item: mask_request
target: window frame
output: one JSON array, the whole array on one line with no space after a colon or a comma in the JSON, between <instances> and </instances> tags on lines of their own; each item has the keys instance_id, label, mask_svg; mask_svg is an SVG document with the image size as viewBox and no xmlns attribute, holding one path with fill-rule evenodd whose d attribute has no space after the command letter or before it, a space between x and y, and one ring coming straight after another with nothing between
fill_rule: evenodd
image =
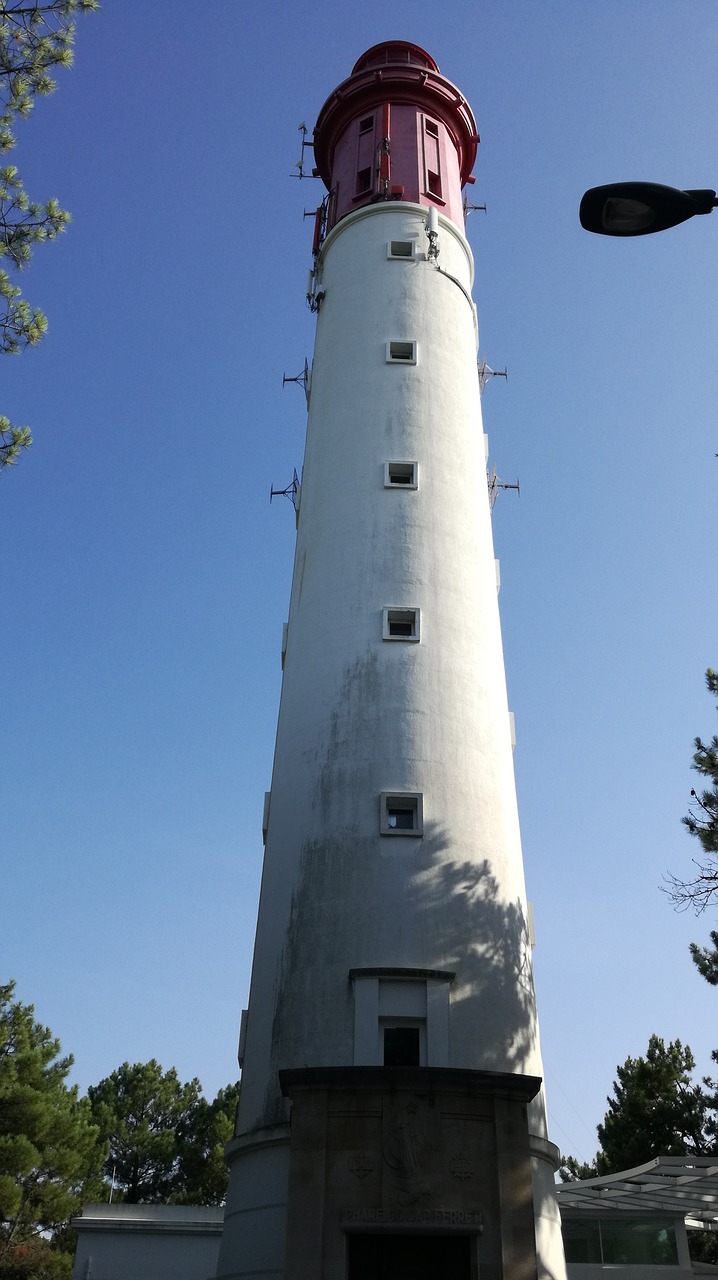
<instances>
[{"instance_id":1,"label":"window frame","mask_svg":"<svg viewBox=\"0 0 718 1280\"><path fill-rule=\"evenodd\" d=\"M419 838L423 836L423 792L382 791L380 795L380 832L381 836ZM410 828L391 826L389 820L390 809L409 808L413 814L413 826Z\"/></svg>"},{"instance_id":2,"label":"window frame","mask_svg":"<svg viewBox=\"0 0 718 1280\"><path fill-rule=\"evenodd\" d=\"M393 605L384 607L382 618L382 640L393 642L419 643L421 628L421 610L415 606L403 606ZM412 630L409 634L401 633L392 634L391 625L403 625L405 622L412 626Z\"/></svg>"},{"instance_id":3,"label":"window frame","mask_svg":"<svg viewBox=\"0 0 718 1280\"><path fill-rule=\"evenodd\" d=\"M356 133L356 149L354 191L353 201L365 200L375 190L376 180L376 135L377 123L376 110L359 120Z\"/></svg>"},{"instance_id":4,"label":"window frame","mask_svg":"<svg viewBox=\"0 0 718 1280\"><path fill-rule=\"evenodd\" d=\"M400 240L396 239L387 241L387 259L399 261L409 262L415 259L417 255L417 247L416 240L412 239L408 240ZM408 246L409 253L394 252L394 246Z\"/></svg>"},{"instance_id":5,"label":"window frame","mask_svg":"<svg viewBox=\"0 0 718 1280\"><path fill-rule=\"evenodd\" d=\"M439 123L424 114L422 118L422 138L424 193L433 201L441 205L445 205L446 201L442 194L444 186L441 159L441 133ZM431 143L427 144L427 139L431 139ZM431 167L434 161L436 167Z\"/></svg>"},{"instance_id":6,"label":"window frame","mask_svg":"<svg viewBox=\"0 0 718 1280\"><path fill-rule=\"evenodd\" d=\"M425 1024L426 1030L426 1066L449 1067L450 1061L450 988L456 977L455 971L379 966L349 970L348 976L353 988L354 1018L353 1065L381 1066L383 1057L380 1021L392 1026L404 1019Z\"/></svg>"},{"instance_id":7,"label":"window frame","mask_svg":"<svg viewBox=\"0 0 718 1280\"><path fill-rule=\"evenodd\" d=\"M384 487L393 489L412 490L418 489L419 465L417 460L399 459L390 459L385 462L384 475ZM392 479L391 468L410 468L409 477L406 481Z\"/></svg>"},{"instance_id":8,"label":"window frame","mask_svg":"<svg viewBox=\"0 0 718 1280\"><path fill-rule=\"evenodd\" d=\"M386 342L386 362L390 364L417 365L417 344L416 340L407 340L393 339Z\"/></svg>"}]
</instances>

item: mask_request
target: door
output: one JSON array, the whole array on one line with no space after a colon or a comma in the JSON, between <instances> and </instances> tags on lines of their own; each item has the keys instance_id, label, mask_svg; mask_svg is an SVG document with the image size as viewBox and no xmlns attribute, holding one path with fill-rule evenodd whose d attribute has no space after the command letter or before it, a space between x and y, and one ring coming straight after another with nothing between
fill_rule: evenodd
<instances>
[{"instance_id":1,"label":"door","mask_svg":"<svg viewBox=\"0 0 718 1280\"><path fill-rule=\"evenodd\" d=\"M348 1280L471 1280L471 1236L425 1234L414 1235L378 1233L374 1234L357 1234L348 1236Z\"/></svg>"}]
</instances>

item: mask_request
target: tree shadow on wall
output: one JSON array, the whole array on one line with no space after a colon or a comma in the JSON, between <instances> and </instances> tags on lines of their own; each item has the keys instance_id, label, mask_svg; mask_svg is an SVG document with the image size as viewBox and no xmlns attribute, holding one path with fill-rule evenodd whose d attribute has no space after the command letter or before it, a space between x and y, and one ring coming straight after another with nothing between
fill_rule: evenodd
<instances>
[{"instance_id":1,"label":"tree shadow on wall","mask_svg":"<svg viewBox=\"0 0 718 1280\"><path fill-rule=\"evenodd\" d=\"M420 840L361 840L348 830L339 837L305 844L278 976L273 1035L273 1060L277 1069L289 1065L323 1065L315 1060L318 1046L328 1047L322 1028L344 1021L335 1044L351 1055L353 1036L353 1008L348 986L349 970L364 967L412 967L455 972L451 989L452 1065L484 1070L533 1072L539 1067L533 1052L536 1036L536 1018L527 921L521 899L508 900L489 858L463 858L443 827L429 821ZM319 940L327 987L317 982L317 952ZM347 1002L337 1002L336 980L346 983ZM296 1041L297 1030L305 1047L300 1051Z\"/></svg>"},{"instance_id":2,"label":"tree shadow on wall","mask_svg":"<svg viewBox=\"0 0 718 1280\"><path fill-rule=\"evenodd\" d=\"M439 823L427 823L416 859L415 870L407 887L417 924L417 953L433 957L431 964L425 958L422 966L455 971L451 997L452 1039L458 1045L464 1044L476 1064L487 1070L530 1071L539 1064L532 1059L537 1033L535 1002L528 923L520 897L513 901L502 894L495 870L487 857L475 861L458 857L446 830Z\"/></svg>"}]
</instances>

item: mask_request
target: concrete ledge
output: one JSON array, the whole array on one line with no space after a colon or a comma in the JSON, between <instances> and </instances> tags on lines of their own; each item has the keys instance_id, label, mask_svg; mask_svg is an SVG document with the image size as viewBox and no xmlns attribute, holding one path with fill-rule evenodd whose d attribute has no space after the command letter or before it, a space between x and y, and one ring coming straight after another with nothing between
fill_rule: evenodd
<instances>
[{"instance_id":1,"label":"concrete ledge","mask_svg":"<svg viewBox=\"0 0 718 1280\"><path fill-rule=\"evenodd\" d=\"M308 1089L333 1088L349 1089L361 1092L385 1092L394 1089L409 1090L422 1094L436 1091L473 1094L496 1098L506 1098L527 1103L538 1094L542 1081L540 1077L510 1073L479 1071L455 1068L362 1066L358 1067L337 1067L286 1069L279 1072L280 1083L285 1096L291 1097L297 1092Z\"/></svg>"},{"instance_id":2,"label":"concrete ledge","mask_svg":"<svg viewBox=\"0 0 718 1280\"><path fill-rule=\"evenodd\" d=\"M454 981L456 975L454 971L449 971L417 968L397 967L366 967L349 969L349 979L373 977L403 979L414 980L430 980L443 981L449 983Z\"/></svg>"},{"instance_id":3,"label":"concrete ledge","mask_svg":"<svg viewBox=\"0 0 718 1280\"><path fill-rule=\"evenodd\" d=\"M544 1160L551 1165L553 1171L556 1172L560 1166L561 1162L561 1154L558 1146L547 1139L531 1133L529 1134L530 1152L533 1157Z\"/></svg>"},{"instance_id":4,"label":"concrete ledge","mask_svg":"<svg viewBox=\"0 0 718 1280\"><path fill-rule=\"evenodd\" d=\"M290 1128L288 1124L269 1126L241 1134L230 1140L224 1148L225 1159L229 1161L246 1148L268 1147L288 1143L290 1139Z\"/></svg>"},{"instance_id":5,"label":"concrete ledge","mask_svg":"<svg viewBox=\"0 0 718 1280\"><path fill-rule=\"evenodd\" d=\"M83 1206L82 1216L72 1219L72 1226L79 1231L107 1232L121 1230L124 1234L129 1232L221 1235L224 1213L223 1206L164 1205L158 1204L95 1203Z\"/></svg>"}]
</instances>

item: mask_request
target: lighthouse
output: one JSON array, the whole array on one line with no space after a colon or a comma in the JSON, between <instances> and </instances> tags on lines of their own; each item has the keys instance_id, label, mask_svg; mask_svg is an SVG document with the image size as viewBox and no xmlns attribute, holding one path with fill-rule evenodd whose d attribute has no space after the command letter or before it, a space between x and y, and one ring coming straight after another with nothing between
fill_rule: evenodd
<instances>
[{"instance_id":1,"label":"lighthouse","mask_svg":"<svg viewBox=\"0 0 718 1280\"><path fill-rule=\"evenodd\" d=\"M295 490L297 538L289 612L282 645L283 680L271 788L265 801L263 871L249 1003L239 1040L242 1077L218 1276L300 1280L531 1280L565 1275L553 1185L556 1151L547 1138L527 907L514 779L481 414L472 254L465 235L461 188L470 180L479 140L471 108L427 52L397 40L370 48L324 103L314 131L314 162L328 193L318 213L308 297L317 319L314 355L306 380L308 415L304 466Z\"/></svg>"}]
</instances>

